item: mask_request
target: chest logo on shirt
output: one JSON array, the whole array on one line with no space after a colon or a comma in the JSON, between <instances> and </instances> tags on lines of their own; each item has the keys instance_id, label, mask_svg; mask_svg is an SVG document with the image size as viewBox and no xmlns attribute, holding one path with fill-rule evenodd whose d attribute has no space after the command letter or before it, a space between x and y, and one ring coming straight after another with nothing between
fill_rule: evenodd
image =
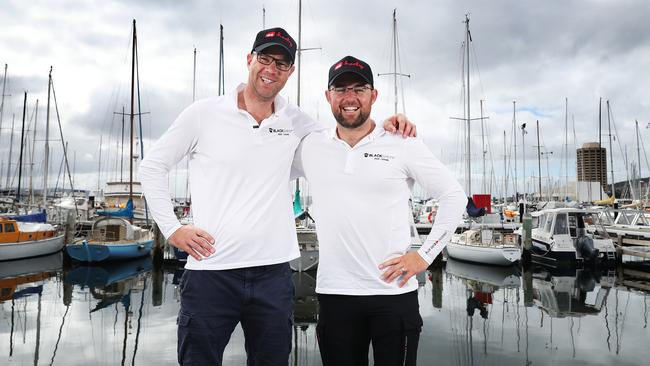
<instances>
[{"instance_id":1,"label":"chest logo on shirt","mask_svg":"<svg viewBox=\"0 0 650 366\"><path fill-rule=\"evenodd\" d=\"M273 128L268 128L268 130L270 134L274 134L278 136L289 136L295 130L291 129Z\"/></svg>"},{"instance_id":2,"label":"chest logo on shirt","mask_svg":"<svg viewBox=\"0 0 650 366\"><path fill-rule=\"evenodd\" d=\"M377 153L366 153L368 152L364 153L364 158L368 158L373 160L388 161L389 161L395 158L395 156L385 154Z\"/></svg>"}]
</instances>

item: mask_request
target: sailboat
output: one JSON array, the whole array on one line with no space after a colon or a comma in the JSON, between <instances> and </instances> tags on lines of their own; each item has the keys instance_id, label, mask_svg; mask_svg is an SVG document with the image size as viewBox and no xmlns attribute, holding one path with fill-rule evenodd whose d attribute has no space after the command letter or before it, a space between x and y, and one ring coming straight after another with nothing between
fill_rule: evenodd
<instances>
[{"instance_id":1,"label":"sailboat","mask_svg":"<svg viewBox=\"0 0 650 366\"><path fill-rule=\"evenodd\" d=\"M133 198L133 155L135 92L134 88L135 82L137 46L136 21L133 21L132 61L131 84L130 143L130 161L129 198L125 207L114 210L108 210L98 211L99 218L93 221L91 230L87 238L80 239L66 246L67 253L75 260L85 262L97 262L113 260L122 260L146 256L150 254L154 241L152 233L148 230L139 227L132 224L134 215Z\"/></svg>"},{"instance_id":2,"label":"sailboat","mask_svg":"<svg viewBox=\"0 0 650 366\"><path fill-rule=\"evenodd\" d=\"M496 223L483 219L483 222L474 225L470 222L469 229L460 234L455 234L446 248L448 256L457 259L485 264L500 265L509 265L520 259L520 250L516 243L515 236L510 234L500 232L494 229L495 225L505 227L503 223ZM466 38L465 42L467 71L466 102L466 117L461 120L466 120L466 192L471 195L470 125L471 117L470 113L469 62L469 55L471 36L469 28L469 16L465 16ZM467 214L472 217L484 216L484 212L480 211L469 198Z\"/></svg>"}]
</instances>

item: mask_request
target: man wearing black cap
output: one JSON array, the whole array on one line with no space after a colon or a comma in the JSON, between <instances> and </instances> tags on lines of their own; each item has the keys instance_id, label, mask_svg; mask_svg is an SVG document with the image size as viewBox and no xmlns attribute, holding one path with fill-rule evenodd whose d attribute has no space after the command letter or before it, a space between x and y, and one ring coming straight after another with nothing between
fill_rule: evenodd
<instances>
[{"instance_id":1,"label":"man wearing black cap","mask_svg":"<svg viewBox=\"0 0 650 366\"><path fill-rule=\"evenodd\" d=\"M325 94L337 123L335 129L313 133L303 139L294 159L293 175L307 177L313 200L311 212L317 225L319 244L319 264L316 290L319 302L318 339L323 365L368 365L369 343L373 344L374 365L416 365L417 349L422 322L419 312L415 274L424 271L441 252L460 221L466 202L466 197L460 185L447 168L435 158L422 141L410 138L403 139L387 133L370 118L371 108L379 93L374 88L372 71L367 62L348 56L333 64L329 72L328 89ZM440 206L428 238L417 252L410 252L410 210L408 201L415 181L431 196L438 199Z\"/></svg>"},{"instance_id":2,"label":"man wearing black cap","mask_svg":"<svg viewBox=\"0 0 650 366\"><path fill-rule=\"evenodd\" d=\"M140 165L139 173L150 210L159 228L171 244L190 254L181 283L181 306L178 317L178 362L184 365L221 365L224 350L236 325L240 322L244 333L248 365L286 365L291 347L292 302L293 288L288 261L300 256L298 247L288 180L295 151L302 138L311 132L322 129L320 125L296 107L278 95L292 73L297 45L291 36L279 27L258 32L251 53L247 55L248 81L229 94L197 101L184 110L152 148ZM181 226L173 212L167 179L169 171L188 155L194 225ZM395 128L387 120L387 128Z\"/></svg>"}]
</instances>

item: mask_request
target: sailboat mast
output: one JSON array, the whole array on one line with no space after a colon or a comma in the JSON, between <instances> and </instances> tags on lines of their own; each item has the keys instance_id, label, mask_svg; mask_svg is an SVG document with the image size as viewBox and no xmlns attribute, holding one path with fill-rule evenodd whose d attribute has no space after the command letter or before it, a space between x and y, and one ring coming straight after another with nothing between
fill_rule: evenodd
<instances>
[{"instance_id":1,"label":"sailboat mast","mask_svg":"<svg viewBox=\"0 0 650 366\"><path fill-rule=\"evenodd\" d=\"M397 74L397 41L396 18L396 9L394 9L393 14L393 58L394 70L393 74L394 80L394 113L397 114L398 102Z\"/></svg>"},{"instance_id":2,"label":"sailboat mast","mask_svg":"<svg viewBox=\"0 0 650 366\"><path fill-rule=\"evenodd\" d=\"M569 98L565 97L564 100L564 185L564 198L569 197ZM611 145L610 148L611 151Z\"/></svg>"},{"instance_id":3,"label":"sailboat mast","mask_svg":"<svg viewBox=\"0 0 650 366\"><path fill-rule=\"evenodd\" d=\"M29 190L29 203L33 205L34 196L33 191L33 173L34 161L36 142L36 130L38 118L38 109L39 101L37 98L36 102L34 115L33 136L30 159L30 167Z\"/></svg>"},{"instance_id":4,"label":"sailboat mast","mask_svg":"<svg viewBox=\"0 0 650 366\"><path fill-rule=\"evenodd\" d=\"M469 24L469 19L467 13L465 22L466 26L466 39L465 43L466 49L466 68L467 66L466 75L467 90L466 97L467 101L466 126L466 159L467 163L466 168L467 194L471 196L471 160L470 137L470 120L471 116L470 111L470 47L469 43L471 39L470 35Z\"/></svg>"},{"instance_id":5,"label":"sailboat mast","mask_svg":"<svg viewBox=\"0 0 650 366\"><path fill-rule=\"evenodd\" d=\"M103 139L103 135L104 134L100 135L99 155L98 164L98 170L97 189L97 196L99 196L101 187L100 185L101 183L101 171L102 147Z\"/></svg>"},{"instance_id":6,"label":"sailboat mast","mask_svg":"<svg viewBox=\"0 0 650 366\"><path fill-rule=\"evenodd\" d=\"M514 185L515 189L514 196L514 202L518 201L518 183L517 160L517 142L516 135L517 137L516 118L516 101L513 101L513 116L512 125L514 148Z\"/></svg>"},{"instance_id":7,"label":"sailboat mast","mask_svg":"<svg viewBox=\"0 0 650 366\"><path fill-rule=\"evenodd\" d=\"M526 183L526 167L525 162L526 164L525 157L525 136L526 132L525 129L526 125L524 122L521 126L522 136L522 159L523 181L523 193L522 191L524 203L525 201L526 203L526 194L527 190Z\"/></svg>"},{"instance_id":8,"label":"sailboat mast","mask_svg":"<svg viewBox=\"0 0 650 366\"><path fill-rule=\"evenodd\" d=\"M51 90L52 82L52 67L51 65L48 77L48 94L46 116L45 141L44 150L45 155L44 162L43 191L43 207L45 208L47 204L48 172L49 174L49 161L50 147L49 147L50 109Z\"/></svg>"},{"instance_id":9,"label":"sailboat mast","mask_svg":"<svg viewBox=\"0 0 650 366\"><path fill-rule=\"evenodd\" d=\"M297 106L300 106L300 102L301 74L301 27L302 1L300 0L298 2L298 29L297 52L296 64L297 70L297 95L296 102ZM298 183L298 179L296 182Z\"/></svg>"},{"instance_id":10,"label":"sailboat mast","mask_svg":"<svg viewBox=\"0 0 650 366\"><path fill-rule=\"evenodd\" d=\"M642 163L640 157L640 152L639 133L638 120L635 120L636 141L637 147L637 159L638 163L637 176L637 188L639 200L641 199L641 165Z\"/></svg>"},{"instance_id":11,"label":"sailboat mast","mask_svg":"<svg viewBox=\"0 0 650 366\"><path fill-rule=\"evenodd\" d=\"M613 164L613 154L612 145L611 122L611 118L610 120L611 113L609 100L606 101L607 105L607 115L608 123L609 145L610 164L611 180L611 196L615 198L615 182Z\"/></svg>"},{"instance_id":12,"label":"sailboat mast","mask_svg":"<svg viewBox=\"0 0 650 366\"><path fill-rule=\"evenodd\" d=\"M132 200L133 194L133 148L134 126L134 118L135 96L135 55L137 44L136 24L136 20L134 18L133 23L133 34L132 57L132 64L131 87L131 101L130 124L130 139L129 170L130 168L129 177L129 200Z\"/></svg>"},{"instance_id":13,"label":"sailboat mast","mask_svg":"<svg viewBox=\"0 0 650 366\"><path fill-rule=\"evenodd\" d=\"M486 187L486 155L487 151L485 145L484 121L483 112L483 100L480 100L480 119L481 123L482 153L483 172L482 193L486 193L487 192Z\"/></svg>"},{"instance_id":14,"label":"sailboat mast","mask_svg":"<svg viewBox=\"0 0 650 366\"><path fill-rule=\"evenodd\" d=\"M223 95L225 92L225 88L224 57L223 43L224 39L223 30L223 25L220 24L220 48L219 65L219 69L218 84L219 82L218 91L218 95Z\"/></svg>"},{"instance_id":15,"label":"sailboat mast","mask_svg":"<svg viewBox=\"0 0 650 366\"><path fill-rule=\"evenodd\" d=\"M15 121L15 114L16 113L12 114L12 123L10 133L10 142L8 160L6 174L6 182L5 186L7 190L9 190L11 171L11 166L13 150L14 131Z\"/></svg>"},{"instance_id":16,"label":"sailboat mast","mask_svg":"<svg viewBox=\"0 0 650 366\"><path fill-rule=\"evenodd\" d=\"M124 148L124 139L125 119L125 108L123 105L122 112L122 129L121 136L122 134L120 149L121 147L120 160L120 182L123 182L123 168Z\"/></svg>"},{"instance_id":17,"label":"sailboat mast","mask_svg":"<svg viewBox=\"0 0 650 366\"><path fill-rule=\"evenodd\" d=\"M503 134L503 141L504 161L504 182L503 186L504 190L504 202L502 203L506 204L508 195L507 194L507 178L508 174L507 159L506 137L506 132L504 129Z\"/></svg>"},{"instance_id":18,"label":"sailboat mast","mask_svg":"<svg viewBox=\"0 0 650 366\"><path fill-rule=\"evenodd\" d=\"M6 85L7 70L8 66L9 65L5 64L3 81L2 94L0 98L1 99L0 104L0 141L2 141L2 130L3 120L4 104Z\"/></svg>"},{"instance_id":19,"label":"sailboat mast","mask_svg":"<svg viewBox=\"0 0 650 366\"><path fill-rule=\"evenodd\" d=\"M602 96L599 100L599 126L598 130L599 136L599 146L598 144L599 150L602 146L602 129L601 131L602 125ZM601 168L602 165L600 159L603 158L599 155L598 167L599 175L599 180L602 175ZM600 200L602 200L602 181L600 185L599 194Z\"/></svg>"},{"instance_id":20,"label":"sailboat mast","mask_svg":"<svg viewBox=\"0 0 650 366\"><path fill-rule=\"evenodd\" d=\"M18 187L17 189L15 202L19 203L20 199L21 191L22 169L23 160L24 142L25 123L26 113L27 97L27 93L25 90L24 94L23 115L21 133L20 145L19 164ZM638 123L637 126L638 128Z\"/></svg>"},{"instance_id":21,"label":"sailboat mast","mask_svg":"<svg viewBox=\"0 0 650 366\"><path fill-rule=\"evenodd\" d=\"M301 55L302 51L301 38L301 27L302 1L300 0L298 2L298 33L297 48L296 57L297 79L297 92L296 103L299 108L300 105L300 98L301 92L300 94L301 78ZM300 182L300 178L296 179L295 190L299 192Z\"/></svg>"},{"instance_id":22,"label":"sailboat mast","mask_svg":"<svg viewBox=\"0 0 650 366\"><path fill-rule=\"evenodd\" d=\"M540 202L542 199L542 187L541 166L541 154L540 135L539 126L539 122L537 119L536 123L537 141L537 146L538 168L538 180L539 198ZM550 195L549 197L549 202L550 200Z\"/></svg>"}]
</instances>

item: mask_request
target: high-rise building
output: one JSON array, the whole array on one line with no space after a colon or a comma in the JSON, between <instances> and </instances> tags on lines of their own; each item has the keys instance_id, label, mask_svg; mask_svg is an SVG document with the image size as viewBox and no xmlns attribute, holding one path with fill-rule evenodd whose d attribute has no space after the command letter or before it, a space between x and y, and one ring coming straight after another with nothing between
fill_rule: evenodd
<instances>
[{"instance_id":1,"label":"high-rise building","mask_svg":"<svg viewBox=\"0 0 650 366\"><path fill-rule=\"evenodd\" d=\"M589 143L585 143L581 148L577 149L577 180L585 182L599 182L604 191L609 191L607 179L607 162L606 149L597 142L591 142Z\"/></svg>"}]
</instances>

